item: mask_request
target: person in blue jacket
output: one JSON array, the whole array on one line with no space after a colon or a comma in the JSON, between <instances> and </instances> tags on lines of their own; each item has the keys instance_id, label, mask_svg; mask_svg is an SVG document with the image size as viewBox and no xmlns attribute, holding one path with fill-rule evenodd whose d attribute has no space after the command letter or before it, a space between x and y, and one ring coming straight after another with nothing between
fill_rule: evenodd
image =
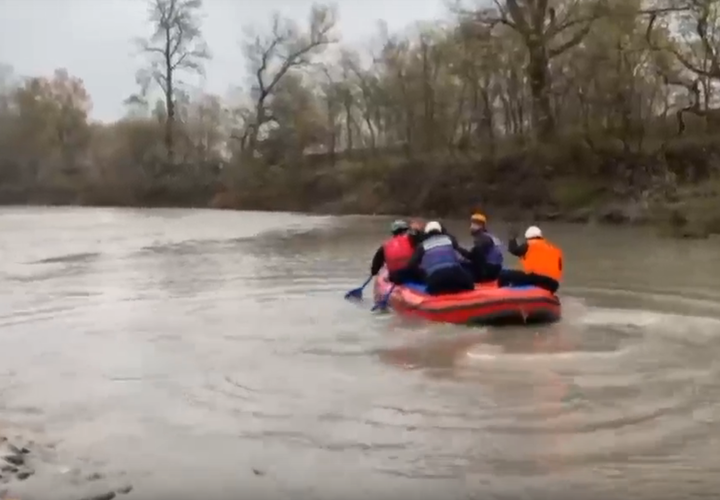
<instances>
[{"instance_id":1,"label":"person in blue jacket","mask_svg":"<svg viewBox=\"0 0 720 500\"><path fill-rule=\"evenodd\" d=\"M502 269L504 258L502 250L502 244L500 240L492 234L488 232L486 226L487 220L484 214L477 212L471 215L470 231L473 239L473 245L469 252L467 267L476 283L488 282L497 280Z\"/></svg>"},{"instance_id":2,"label":"person in blue jacket","mask_svg":"<svg viewBox=\"0 0 720 500\"><path fill-rule=\"evenodd\" d=\"M408 264L408 268L420 268L425 278L427 293L434 295L453 293L474 290L474 285L472 277L463 267L461 263L460 255L467 257L467 251L460 247L454 237L443 233L443 229L439 222L433 221L427 223L424 229L425 237L416 249Z\"/></svg>"}]
</instances>

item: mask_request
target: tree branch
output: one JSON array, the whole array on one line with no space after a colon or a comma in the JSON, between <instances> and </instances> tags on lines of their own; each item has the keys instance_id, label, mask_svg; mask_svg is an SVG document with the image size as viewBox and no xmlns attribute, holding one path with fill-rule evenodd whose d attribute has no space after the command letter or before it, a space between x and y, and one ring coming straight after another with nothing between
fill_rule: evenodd
<instances>
[{"instance_id":1,"label":"tree branch","mask_svg":"<svg viewBox=\"0 0 720 500\"><path fill-rule=\"evenodd\" d=\"M720 78L720 65L713 51L711 54L715 60L711 60L711 69L707 70L692 62L689 57L685 56L682 52L670 44L665 47L661 47L652 39L652 32L657 21L658 17L658 13L651 13L645 35L645 38L652 50L657 51L666 51L673 55L678 62L686 69L698 75L713 78ZM703 28L698 27L698 32L702 32ZM699 26L703 20L699 19L698 24ZM707 42L707 35L705 35Z\"/></svg>"},{"instance_id":2,"label":"tree branch","mask_svg":"<svg viewBox=\"0 0 720 500\"><path fill-rule=\"evenodd\" d=\"M549 59L554 58L562 54L568 50L578 45L589 33L592 28L593 21L591 21L578 31L568 40L554 49L548 49L548 55Z\"/></svg>"}]
</instances>

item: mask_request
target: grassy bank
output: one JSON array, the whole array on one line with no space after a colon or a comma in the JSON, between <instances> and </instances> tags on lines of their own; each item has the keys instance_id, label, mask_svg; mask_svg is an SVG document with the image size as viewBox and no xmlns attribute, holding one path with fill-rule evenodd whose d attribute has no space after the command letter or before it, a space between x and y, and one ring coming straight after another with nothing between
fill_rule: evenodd
<instances>
[{"instance_id":1,"label":"grassy bank","mask_svg":"<svg viewBox=\"0 0 720 500\"><path fill-rule=\"evenodd\" d=\"M720 141L710 136L687 138L667 143L663 149L632 153L611 142L591 147L584 141L570 141L542 147L507 145L506 151L490 157L449 151L415 156L364 151L333 158L319 154L273 165L247 164L242 168L199 169L180 166L169 174L92 177L76 171L0 184L0 202L7 204L27 204L168 207L209 207L221 209L281 210L333 214L399 214L464 218L472 207L482 207L489 215L506 219L618 224L655 224L663 234L682 237L703 237L720 232L720 187L716 165L720 152Z\"/></svg>"},{"instance_id":2,"label":"grassy bank","mask_svg":"<svg viewBox=\"0 0 720 500\"><path fill-rule=\"evenodd\" d=\"M622 145L611 142L591 147L584 141L566 140L562 143L538 147L514 145L508 146L508 152L490 157L452 152L429 154L414 158L400 155L358 155L330 163L316 157L299 162L263 168L263 174L238 182L226 182L210 204L217 208L279 209L338 214L422 214L428 216L465 216L472 207L480 206L489 214L506 219L617 224L654 224L662 234L680 237L704 237L720 232L720 183L717 166L720 155L720 143L715 136L696 137L664 143L662 147L639 152L627 151Z\"/></svg>"}]
</instances>

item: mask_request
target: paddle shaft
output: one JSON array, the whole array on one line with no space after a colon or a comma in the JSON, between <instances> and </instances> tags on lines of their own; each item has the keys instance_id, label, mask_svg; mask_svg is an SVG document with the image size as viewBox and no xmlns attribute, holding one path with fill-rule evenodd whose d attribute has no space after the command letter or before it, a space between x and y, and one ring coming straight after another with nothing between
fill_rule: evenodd
<instances>
[{"instance_id":1,"label":"paddle shaft","mask_svg":"<svg viewBox=\"0 0 720 500\"><path fill-rule=\"evenodd\" d=\"M383 309L387 307L390 298L394 290L396 285L394 284L393 283L389 290L382 299L373 306L372 310L374 311L378 309Z\"/></svg>"}]
</instances>

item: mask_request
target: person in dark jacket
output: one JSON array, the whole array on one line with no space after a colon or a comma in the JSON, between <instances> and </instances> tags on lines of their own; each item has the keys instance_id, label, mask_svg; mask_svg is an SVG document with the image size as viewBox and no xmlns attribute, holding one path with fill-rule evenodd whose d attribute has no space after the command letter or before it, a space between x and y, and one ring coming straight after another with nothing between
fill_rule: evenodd
<instances>
[{"instance_id":1,"label":"person in dark jacket","mask_svg":"<svg viewBox=\"0 0 720 500\"><path fill-rule=\"evenodd\" d=\"M408 264L408 268L421 270L425 278L428 293L434 295L454 293L473 290L474 284L471 276L461 265L460 255L467 252L460 247L454 237L448 234L443 234L442 227L437 221L431 221L426 224L424 232L426 237L416 249Z\"/></svg>"},{"instance_id":2,"label":"person in dark jacket","mask_svg":"<svg viewBox=\"0 0 720 500\"><path fill-rule=\"evenodd\" d=\"M473 238L473 245L467 257L469 261L466 265L467 269L471 272L476 283L488 282L497 280L503 265L503 260L502 245L499 239L487 231L486 225L487 219L482 213L474 213L471 217L470 231Z\"/></svg>"},{"instance_id":3,"label":"person in dark jacket","mask_svg":"<svg viewBox=\"0 0 720 500\"><path fill-rule=\"evenodd\" d=\"M378 248L372 259L370 272L372 276L376 276L384 265L388 271L388 279L392 282L398 284L405 282L421 281L421 277L418 272L408 268L407 265L417 245L417 230L412 228L405 220L396 220L391 225L391 237Z\"/></svg>"}]
</instances>

